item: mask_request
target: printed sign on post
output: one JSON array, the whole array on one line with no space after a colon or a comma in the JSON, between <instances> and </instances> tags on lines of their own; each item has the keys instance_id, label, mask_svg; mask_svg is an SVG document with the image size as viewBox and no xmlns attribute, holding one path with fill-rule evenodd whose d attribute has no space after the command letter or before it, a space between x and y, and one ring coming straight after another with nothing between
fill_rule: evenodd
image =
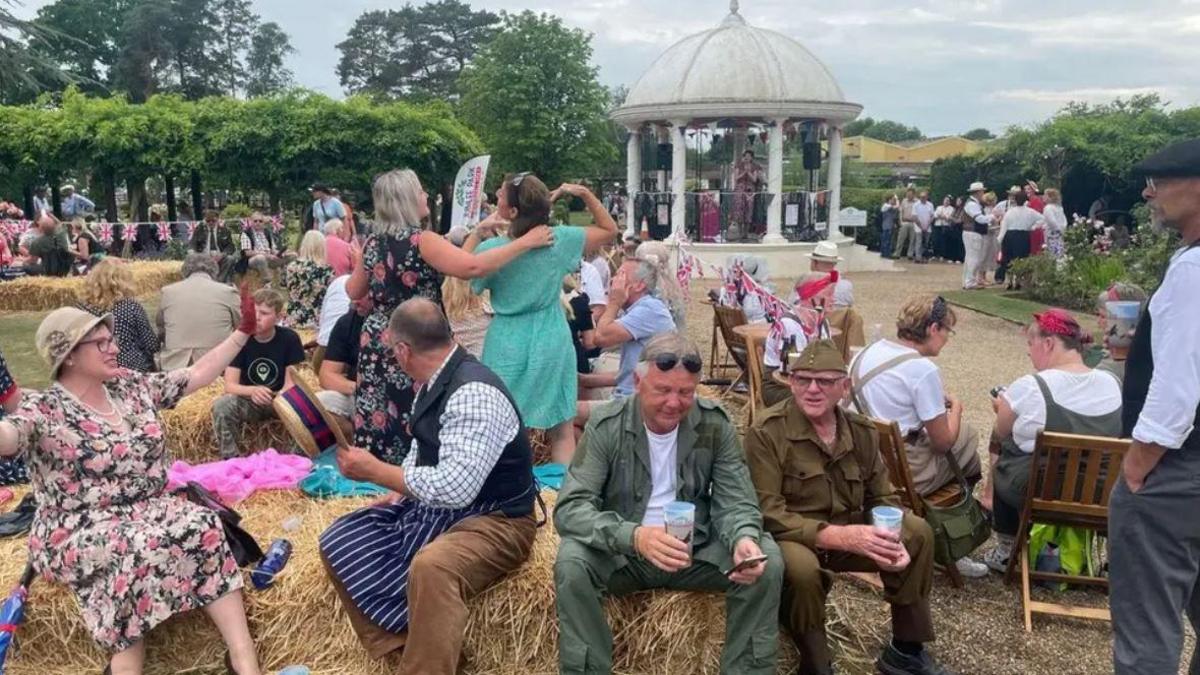
<instances>
[{"instance_id":1,"label":"printed sign on post","mask_svg":"<svg viewBox=\"0 0 1200 675\"><path fill-rule=\"evenodd\" d=\"M451 227L461 226L469 228L479 223L484 190L484 185L491 155L483 155L469 160L460 168L454 183Z\"/></svg>"}]
</instances>

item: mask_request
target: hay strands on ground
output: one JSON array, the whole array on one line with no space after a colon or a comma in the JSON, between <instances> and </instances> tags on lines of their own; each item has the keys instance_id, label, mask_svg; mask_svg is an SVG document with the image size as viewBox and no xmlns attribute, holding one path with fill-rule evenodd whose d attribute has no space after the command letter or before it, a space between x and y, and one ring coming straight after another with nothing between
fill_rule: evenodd
<instances>
[{"instance_id":1,"label":"hay strands on ground","mask_svg":"<svg viewBox=\"0 0 1200 675\"><path fill-rule=\"evenodd\" d=\"M0 311L44 311L74 304L86 278L81 276L60 278L29 276L0 284ZM162 287L181 279L181 263L177 261L136 261L127 263L133 274L134 296L142 296L159 291Z\"/></svg>"}]
</instances>

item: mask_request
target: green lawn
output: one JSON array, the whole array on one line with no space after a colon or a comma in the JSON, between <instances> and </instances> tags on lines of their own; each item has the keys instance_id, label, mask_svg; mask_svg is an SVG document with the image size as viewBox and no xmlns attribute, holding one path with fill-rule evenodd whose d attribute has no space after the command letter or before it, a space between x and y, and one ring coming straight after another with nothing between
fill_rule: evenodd
<instances>
[{"instance_id":1,"label":"green lawn","mask_svg":"<svg viewBox=\"0 0 1200 675\"><path fill-rule=\"evenodd\" d=\"M997 290L948 290L941 293L951 304L1016 323L1024 326L1032 321L1032 313L1044 311L1050 306L1021 297L1018 293ZM1095 333L1099 330L1097 319L1093 315L1072 312L1083 327Z\"/></svg>"},{"instance_id":2,"label":"green lawn","mask_svg":"<svg viewBox=\"0 0 1200 675\"><path fill-rule=\"evenodd\" d=\"M0 348L12 374L19 385L25 388L40 389L50 384L46 366L34 347L34 335L39 324L49 312L19 312L0 314ZM158 294L140 300L152 321L157 308Z\"/></svg>"}]
</instances>

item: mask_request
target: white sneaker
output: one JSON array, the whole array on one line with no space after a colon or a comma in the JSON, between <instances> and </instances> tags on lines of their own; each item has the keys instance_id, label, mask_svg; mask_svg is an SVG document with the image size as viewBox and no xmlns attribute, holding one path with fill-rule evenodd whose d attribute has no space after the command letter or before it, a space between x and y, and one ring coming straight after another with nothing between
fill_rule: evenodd
<instances>
[{"instance_id":1,"label":"white sneaker","mask_svg":"<svg viewBox=\"0 0 1200 675\"><path fill-rule=\"evenodd\" d=\"M970 578L982 578L987 576L988 572L988 566L983 563L977 562L968 557L964 557L956 561L955 565L958 571L963 577Z\"/></svg>"},{"instance_id":2,"label":"white sneaker","mask_svg":"<svg viewBox=\"0 0 1200 675\"><path fill-rule=\"evenodd\" d=\"M984 555L984 562L988 568L1002 574L1006 573L1009 559L1011 552L1011 545L1006 544L998 541L994 547Z\"/></svg>"}]
</instances>

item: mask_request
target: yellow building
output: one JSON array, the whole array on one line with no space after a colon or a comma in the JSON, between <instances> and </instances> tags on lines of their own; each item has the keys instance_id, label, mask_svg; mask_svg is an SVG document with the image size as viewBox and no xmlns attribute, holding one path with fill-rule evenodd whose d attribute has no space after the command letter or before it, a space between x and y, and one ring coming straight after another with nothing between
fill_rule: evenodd
<instances>
[{"instance_id":1,"label":"yellow building","mask_svg":"<svg viewBox=\"0 0 1200 675\"><path fill-rule=\"evenodd\" d=\"M910 164L931 163L939 159L976 152L984 148L981 143L955 136L946 137L930 140L899 144L879 140L863 136L843 139L844 157L855 159L864 163L893 164Z\"/></svg>"}]
</instances>

